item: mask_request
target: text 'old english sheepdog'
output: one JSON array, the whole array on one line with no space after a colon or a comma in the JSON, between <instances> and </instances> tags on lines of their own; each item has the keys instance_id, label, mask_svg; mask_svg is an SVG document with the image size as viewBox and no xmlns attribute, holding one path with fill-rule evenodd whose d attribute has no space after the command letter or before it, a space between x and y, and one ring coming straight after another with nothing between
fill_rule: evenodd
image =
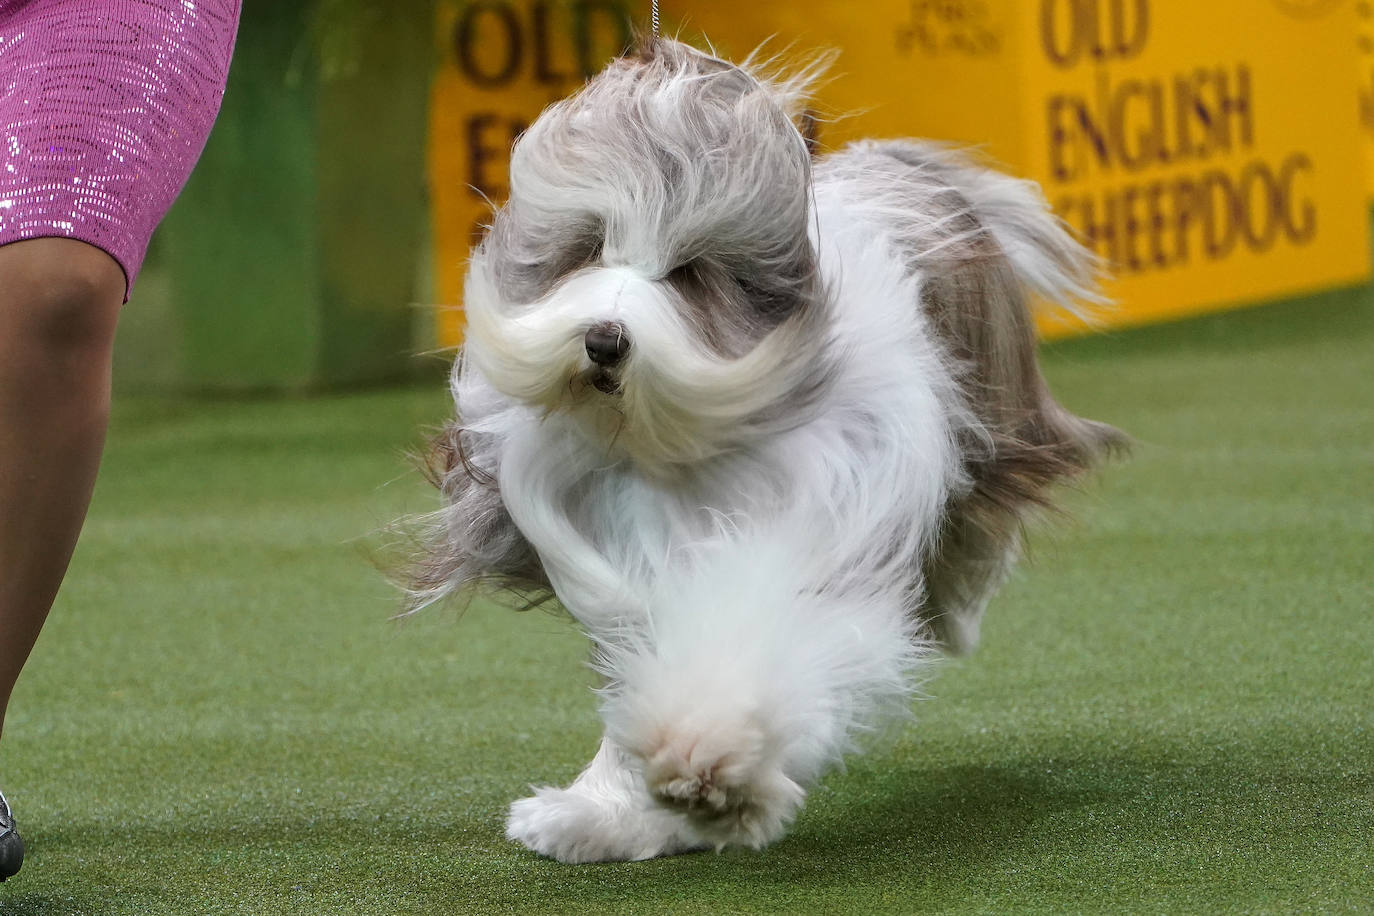
<instances>
[{"instance_id":1,"label":"text 'old english sheepdog'","mask_svg":"<svg viewBox=\"0 0 1374 916\"><path fill-rule=\"evenodd\" d=\"M1030 297L1066 304L1094 296L1093 262L1048 211L1035 185L977 167L951 151L914 141L864 142L814 161L796 125L809 78L770 78L670 40L650 39L539 117L513 149L509 200L474 253L466 283L467 342L451 379L457 414L429 456L445 501L410 584L414 608L484 581L514 588L535 600L554 594L594 643L606 737L592 762L568 789L543 788L512 806L507 833L533 850L566 862L640 859L706 847L763 846L781 837L811 787L883 713L902 709L923 661L939 648L963 652L975 644L984 607L1018 555L1023 516L1048 502L1051 484L1081 473L1123 439L1113 428L1076 418L1054 402L1035 363Z\"/></svg>"}]
</instances>

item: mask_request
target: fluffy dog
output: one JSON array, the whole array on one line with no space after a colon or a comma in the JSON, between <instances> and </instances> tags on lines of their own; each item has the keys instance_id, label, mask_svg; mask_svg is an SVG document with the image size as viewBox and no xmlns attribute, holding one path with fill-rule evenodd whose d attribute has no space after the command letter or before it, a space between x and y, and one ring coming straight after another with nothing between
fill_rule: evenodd
<instances>
[{"instance_id":1,"label":"fluffy dog","mask_svg":"<svg viewBox=\"0 0 1374 916\"><path fill-rule=\"evenodd\" d=\"M473 583L500 582L536 601L554 594L593 642L606 736L593 761L567 789L545 788L511 806L508 836L564 862L640 859L706 847L763 846L782 836L811 786L885 710L903 709L916 673L932 651L971 649L987 602L1017 557L1022 521L1056 482L1084 471L1121 439L1114 429L1074 417L1053 400L1036 365L1029 298L1063 303L1093 296L1093 262L1049 213L1035 185L986 170L939 146L908 141L860 143L815 161L794 121L804 103L806 78L774 79L669 40L651 39L542 114L513 149L509 199L472 255L466 286L467 342L451 378L458 418L437 439L430 459L445 502L411 586L416 608Z\"/></svg>"}]
</instances>

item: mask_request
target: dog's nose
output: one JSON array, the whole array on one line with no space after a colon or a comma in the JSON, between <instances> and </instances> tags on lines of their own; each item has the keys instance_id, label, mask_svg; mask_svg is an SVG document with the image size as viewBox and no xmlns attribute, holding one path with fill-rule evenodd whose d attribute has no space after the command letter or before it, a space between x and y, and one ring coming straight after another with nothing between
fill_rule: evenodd
<instances>
[{"instance_id":1,"label":"dog's nose","mask_svg":"<svg viewBox=\"0 0 1374 916\"><path fill-rule=\"evenodd\" d=\"M588 357L596 364L605 367L611 367L623 360L630 348L630 342L623 326L616 324L602 324L589 329L585 336L585 347Z\"/></svg>"}]
</instances>

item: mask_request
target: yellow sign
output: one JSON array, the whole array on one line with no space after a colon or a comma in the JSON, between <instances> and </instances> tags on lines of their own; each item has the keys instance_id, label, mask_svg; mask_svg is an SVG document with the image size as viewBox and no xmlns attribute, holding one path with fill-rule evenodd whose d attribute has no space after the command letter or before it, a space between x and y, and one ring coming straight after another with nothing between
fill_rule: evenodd
<instances>
[{"instance_id":1,"label":"yellow sign","mask_svg":"<svg viewBox=\"0 0 1374 916\"><path fill-rule=\"evenodd\" d=\"M1040 182L1053 206L1107 262L1114 278L1106 290L1120 305L1104 317L1110 324L1137 324L1363 281L1369 273L1366 198L1350 189L1366 185L1357 78L1356 4L1343 0L874 0L859 4L844 0L731 2L694 0L679 9L666 0L665 32L708 37L722 56L739 60L772 35L779 51L839 47L841 55L817 100L821 144L833 148L860 136L923 136L973 144L1007 169ZM436 90L434 164L437 205L463 166L499 193L506 139L517 127L576 84L575 74L596 70L614 39L628 30L626 4L454 3L440 20L455 35L455 9L483 18L474 28L500 29L476 72L520 75L493 90L468 79L455 51ZM460 273L472 221L471 207L436 207L440 262ZM521 66L501 52L517 40L527 49L542 48L561 80L540 81L536 53ZM605 16L579 33L559 32L558 18L593 6ZM1077 330L1073 319L1048 315L1040 329L1050 337ZM506 124L509 129L471 125L481 111ZM439 286L456 301L461 278L447 276ZM608 44L572 41L569 34L591 35ZM540 21L550 30L536 43ZM456 343L455 327L443 339Z\"/></svg>"},{"instance_id":2,"label":"yellow sign","mask_svg":"<svg viewBox=\"0 0 1374 916\"><path fill-rule=\"evenodd\" d=\"M1120 302L1120 323L1139 323L1361 282L1369 273L1367 201L1350 190L1364 170L1357 118L1353 4L1339 0L1257 0L1204 3L1156 0L1042 0L1027 53L1037 61L1040 73L1031 103L1041 117L1018 165L1042 183L1054 208L1103 256L1118 279L1109 290Z\"/></svg>"},{"instance_id":3,"label":"yellow sign","mask_svg":"<svg viewBox=\"0 0 1374 916\"><path fill-rule=\"evenodd\" d=\"M441 346L455 346L462 338L463 319L460 305L468 252L489 219L494 205L505 199L510 147L517 136L548 104L569 94L629 44L631 37L630 4L613 0L438 0L436 34L443 60L432 89L429 161L437 293L446 307L440 311L438 337Z\"/></svg>"},{"instance_id":4,"label":"yellow sign","mask_svg":"<svg viewBox=\"0 0 1374 916\"><path fill-rule=\"evenodd\" d=\"M1368 180L1366 188L1374 198L1374 0L1360 0L1356 4L1358 27L1356 42L1359 54L1359 111L1360 123L1363 130Z\"/></svg>"}]
</instances>

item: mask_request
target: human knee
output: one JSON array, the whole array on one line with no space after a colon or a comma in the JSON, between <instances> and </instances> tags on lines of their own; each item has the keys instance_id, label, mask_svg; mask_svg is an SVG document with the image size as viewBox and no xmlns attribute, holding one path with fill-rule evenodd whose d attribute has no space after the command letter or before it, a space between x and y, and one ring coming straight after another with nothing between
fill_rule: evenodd
<instances>
[{"instance_id":1,"label":"human knee","mask_svg":"<svg viewBox=\"0 0 1374 916\"><path fill-rule=\"evenodd\" d=\"M112 346L117 315L123 299L124 279L121 269L108 254L91 246L65 239L37 240L20 256L0 261L0 323L15 342L54 354L107 348ZM37 242L56 243L38 246Z\"/></svg>"}]
</instances>

